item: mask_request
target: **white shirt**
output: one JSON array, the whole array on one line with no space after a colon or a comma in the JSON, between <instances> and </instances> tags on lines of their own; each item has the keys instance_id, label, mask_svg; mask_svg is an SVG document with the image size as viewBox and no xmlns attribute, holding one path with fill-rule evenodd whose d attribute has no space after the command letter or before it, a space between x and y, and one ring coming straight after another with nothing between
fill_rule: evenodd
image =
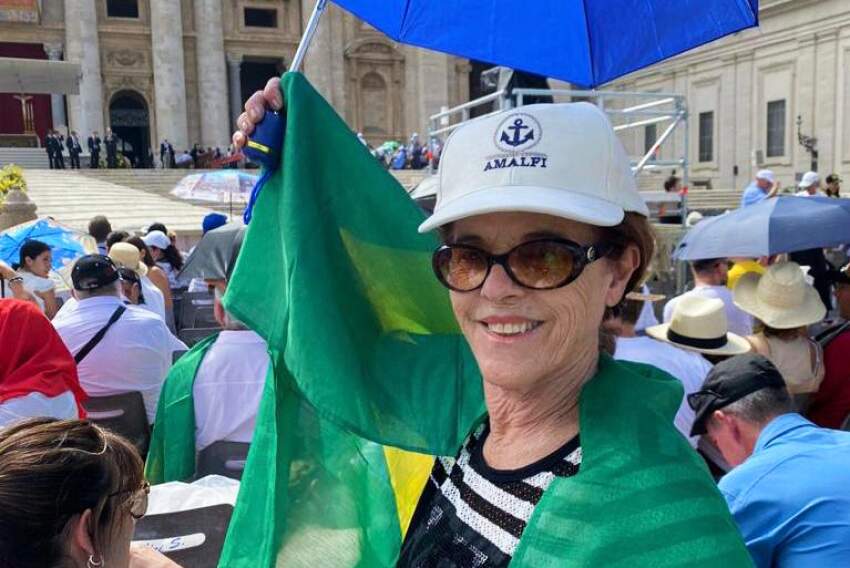
<instances>
[{"instance_id":1,"label":"white shirt","mask_svg":"<svg viewBox=\"0 0 850 568\"><path fill-rule=\"evenodd\" d=\"M635 326L635 331L643 331L647 328L658 324L659 323L655 314L653 306L653 302L645 301L644 300L642 308ZM641 292L644 294L650 294L650 290L648 286L644 284Z\"/></svg>"},{"instance_id":2,"label":"white shirt","mask_svg":"<svg viewBox=\"0 0 850 568\"><path fill-rule=\"evenodd\" d=\"M799 191L795 193L795 196L804 197L811 197L815 196L822 197L827 195L822 191L818 189L815 194L809 194L809 192L808 191L804 189Z\"/></svg>"},{"instance_id":3,"label":"white shirt","mask_svg":"<svg viewBox=\"0 0 850 568\"><path fill-rule=\"evenodd\" d=\"M19 274L23 279L22 283L25 289L30 292L38 292L43 293L55 289L55 283L49 278L44 278L25 270L20 270ZM41 311L44 312L45 308L43 299L37 294L33 294L38 305Z\"/></svg>"},{"instance_id":4,"label":"white shirt","mask_svg":"<svg viewBox=\"0 0 850 568\"><path fill-rule=\"evenodd\" d=\"M699 436L691 438L689 434L695 418L695 413L686 402L687 395L700 390L707 374L712 369L712 365L700 355L648 337L637 337L631 338L619 337L616 342L615 359L650 364L666 372L681 382L684 388L684 396L674 419L675 426L691 443L692 447L696 448Z\"/></svg>"},{"instance_id":5,"label":"white shirt","mask_svg":"<svg viewBox=\"0 0 850 568\"><path fill-rule=\"evenodd\" d=\"M185 345L172 335L161 318L136 306L126 306L127 310L107 332L101 341L78 365L78 373L81 386L91 396L97 397L137 391L142 394L149 422L154 421L162 383L171 366L173 351L188 349ZM106 323L117 308L123 305L122 300L116 296L89 298L77 301L73 307L58 314L52 323L71 353L75 355Z\"/></svg>"},{"instance_id":6,"label":"white shirt","mask_svg":"<svg viewBox=\"0 0 850 568\"><path fill-rule=\"evenodd\" d=\"M224 330L220 333L205 355L197 373L193 387L196 429L196 449L199 451L217 441L245 442L250 443L254 432L256 416L263 390L270 360L268 355L266 342L257 334L251 330L235 331Z\"/></svg>"},{"instance_id":7,"label":"white shirt","mask_svg":"<svg viewBox=\"0 0 850 568\"><path fill-rule=\"evenodd\" d=\"M664 323L670 322L676 304L680 298L686 295L697 295L702 297L720 299L724 303L727 319L728 331L743 336L751 335L753 322L751 316L736 306L733 301L732 292L725 286L707 286L697 285L694 289L679 296L675 297L668 301L664 308L663 317Z\"/></svg>"},{"instance_id":8,"label":"white shirt","mask_svg":"<svg viewBox=\"0 0 850 568\"><path fill-rule=\"evenodd\" d=\"M49 397L39 392L32 392L25 395L10 399L0 404L0 428L26 418L43 416L61 419L78 419L77 403L72 392L66 391L54 397Z\"/></svg>"},{"instance_id":9,"label":"white shirt","mask_svg":"<svg viewBox=\"0 0 850 568\"><path fill-rule=\"evenodd\" d=\"M137 306L156 314L166 322L166 313L165 302L163 294L147 276L142 276L140 279L142 295L144 299L145 303Z\"/></svg>"}]
</instances>

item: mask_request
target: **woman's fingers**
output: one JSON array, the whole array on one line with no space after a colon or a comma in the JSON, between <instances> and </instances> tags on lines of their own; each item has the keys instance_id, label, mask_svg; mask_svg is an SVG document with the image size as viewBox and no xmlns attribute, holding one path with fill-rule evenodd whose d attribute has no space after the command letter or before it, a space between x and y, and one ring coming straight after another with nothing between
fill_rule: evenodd
<instances>
[{"instance_id":1,"label":"woman's fingers","mask_svg":"<svg viewBox=\"0 0 850 568\"><path fill-rule=\"evenodd\" d=\"M244 106L245 110L237 119L237 130L232 137L232 142L236 148L243 148L256 125L262 120L267 108L278 110L283 109L283 99L280 89L280 79L276 77L269 80L263 91L257 91L249 97Z\"/></svg>"},{"instance_id":2,"label":"woman's fingers","mask_svg":"<svg viewBox=\"0 0 850 568\"><path fill-rule=\"evenodd\" d=\"M280 88L280 78L274 77L268 81L263 91L263 95L267 105L274 110L278 111L283 108L283 100Z\"/></svg>"}]
</instances>

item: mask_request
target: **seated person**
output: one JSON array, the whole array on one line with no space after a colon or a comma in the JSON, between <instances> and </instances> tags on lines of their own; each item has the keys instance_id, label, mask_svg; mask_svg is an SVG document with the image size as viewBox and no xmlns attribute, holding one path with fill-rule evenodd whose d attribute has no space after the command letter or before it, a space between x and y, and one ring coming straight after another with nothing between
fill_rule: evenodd
<instances>
[{"instance_id":1,"label":"seated person","mask_svg":"<svg viewBox=\"0 0 850 568\"><path fill-rule=\"evenodd\" d=\"M824 352L824 378L817 393L810 400L807 409L807 417L820 426L831 428L841 428L850 416L850 264L838 271L832 277L840 315L843 321L819 334L818 341Z\"/></svg>"},{"instance_id":2,"label":"seated person","mask_svg":"<svg viewBox=\"0 0 850 568\"><path fill-rule=\"evenodd\" d=\"M20 249L19 256L19 263L14 267L23 281L24 288L31 293L39 307L51 320L59 309L55 291L55 284L50 277L50 272L52 268L52 252L48 244L35 240L27 240Z\"/></svg>"},{"instance_id":3,"label":"seated person","mask_svg":"<svg viewBox=\"0 0 850 568\"><path fill-rule=\"evenodd\" d=\"M146 473L152 483L182 480L195 474L195 453L218 441L250 442L253 436L257 412L270 366L270 358L265 340L229 314L221 303L223 285L216 288L214 306L216 319L222 327L222 331L200 342L178 360L165 381L152 436ZM168 429L173 423L194 424L194 432L175 432ZM181 441L194 435L194 449ZM229 269L235 262L235 253L230 262ZM187 421L185 413L192 413ZM194 401L190 407L185 401ZM238 248L240 241L233 245Z\"/></svg>"},{"instance_id":4,"label":"seated person","mask_svg":"<svg viewBox=\"0 0 850 568\"><path fill-rule=\"evenodd\" d=\"M820 322L827 312L814 287L806 283L802 270L794 262L782 262L771 266L763 275L748 273L742 276L735 288L733 296L736 306L758 319L757 332L747 338L753 347L753 351L766 357L778 368L785 380L789 391L793 395L806 395L817 391L824 375L823 354L820 346L809 338L806 332L807 326Z\"/></svg>"},{"instance_id":5,"label":"seated person","mask_svg":"<svg viewBox=\"0 0 850 568\"><path fill-rule=\"evenodd\" d=\"M721 301L689 296L678 303L671 324L650 327L647 331L657 334L658 338L635 336L634 327L646 296L629 294L619 317L622 323L616 342L615 359L644 363L658 367L680 381L684 388L684 395L673 423L684 436L689 437L695 414L687 404L685 397L700 388L712 366L700 353L709 350L697 345L686 345L696 330L710 330L711 336L735 338L727 343L725 350L728 354L745 352L747 347L743 338L728 334L725 325L725 313ZM688 439L693 448L697 447L698 438L694 437ZM668 334L669 328L679 335Z\"/></svg>"},{"instance_id":6,"label":"seated person","mask_svg":"<svg viewBox=\"0 0 850 568\"><path fill-rule=\"evenodd\" d=\"M710 372L702 389L688 398L696 414L692 435L706 434L734 469L720 480L719 487L727 501L757 567L793 566L830 567L847 565L850 552L850 433L820 428L796 413L782 376L772 363L761 355L746 354L721 362Z\"/></svg>"},{"instance_id":7,"label":"seated person","mask_svg":"<svg viewBox=\"0 0 850 568\"><path fill-rule=\"evenodd\" d=\"M731 291L727 288L728 276L728 259L724 258L698 260L691 262L691 270L694 280L694 285L693 289L669 300L663 309L663 322L670 322L676 305L683 297L698 296L705 298L715 298L721 300L724 304L729 331L738 335L745 336L752 334L752 318L734 304Z\"/></svg>"},{"instance_id":8,"label":"seated person","mask_svg":"<svg viewBox=\"0 0 850 568\"><path fill-rule=\"evenodd\" d=\"M13 299L0 300L0 405L0 428L23 418L41 416L60 418L76 418L86 416L81 404L86 396L79 383L75 362L50 322L34 303Z\"/></svg>"},{"instance_id":9,"label":"seated person","mask_svg":"<svg viewBox=\"0 0 850 568\"><path fill-rule=\"evenodd\" d=\"M141 253L134 245L124 242L113 244L109 251L109 256L117 266L133 270L137 275L141 293L140 297L142 301L139 306L156 314L166 321L166 307L164 298L162 293L151 281L148 277L148 268L141 260Z\"/></svg>"},{"instance_id":10,"label":"seated person","mask_svg":"<svg viewBox=\"0 0 850 568\"><path fill-rule=\"evenodd\" d=\"M134 447L121 437L87 421L34 418L0 430L0 506L4 511L0 519L0 565L19 568L84 567L180 568L173 561L149 548L130 546L136 522L146 513L149 488L143 477L142 462Z\"/></svg>"},{"instance_id":11,"label":"seated person","mask_svg":"<svg viewBox=\"0 0 850 568\"><path fill-rule=\"evenodd\" d=\"M173 336L160 317L136 306L124 306L121 295L121 286L117 268L109 257L98 255L87 255L77 260L71 272L76 303L68 312L64 311L52 322L71 353L75 355L81 386L91 396L98 397L138 391L142 394L149 422L153 423L162 383L171 366L173 352L187 349L183 343ZM96 344L91 345L93 340L102 330L106 331Z\"/></svg>"}]
</instances>

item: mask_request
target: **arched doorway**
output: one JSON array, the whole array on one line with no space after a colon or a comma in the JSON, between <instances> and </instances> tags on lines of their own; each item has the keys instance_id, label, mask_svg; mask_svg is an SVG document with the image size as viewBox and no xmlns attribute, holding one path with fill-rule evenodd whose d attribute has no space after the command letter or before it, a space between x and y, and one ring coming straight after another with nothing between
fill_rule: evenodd
<instances>
[{"instance_id":1,"label":"arched doorway","mask_svg":"<svg viewBox=\"0 0 850 568\"><path fill-rule=\"evenodd\" d=\"M149 116L147 104L143 97L137 92L125 90L117 92L112 98L109 106L110 120L110 125L114 134L119 139L118 151L125 155L134 167L151 167L149 160L150 137Z\"/></svg>"}]
</instances>

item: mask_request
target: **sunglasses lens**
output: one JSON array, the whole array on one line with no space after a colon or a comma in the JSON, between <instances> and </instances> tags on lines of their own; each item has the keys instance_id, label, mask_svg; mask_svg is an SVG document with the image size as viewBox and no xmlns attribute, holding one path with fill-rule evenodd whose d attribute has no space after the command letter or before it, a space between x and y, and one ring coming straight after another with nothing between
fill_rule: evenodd
<instances>
[{"instance_id":1,"label":"sunglasses lens","mask_svg":"<svg viewBox=\"0 0 850 568\"><path fill-rule=\"evenodd\" d=\"M148 506L148 497L149 489L145 488L136 493L133 498L130 505L130 513L134 518L139 519L143 517L146 514Z\"/></svg>"},{"instance_id":2,"label":"sunglasses lens","mask_svg":"<svg viewBox=\"0 0 850 568\"><path fill-rule=\"evenodd\" d=\"M515 277L521 284L530 288L544 289L562 286L573 277L573 272L576 264L575 253L567 244L551 241L536 241L524 244L513 250L508 259L509 266Z\"/></svg>"},{"instance_id":3,"label":"sunglasses lens","mask_svg":"<svg viewBox=\"0 0 850 568\"><path fill-rule=\"evenodd\" d=\"M439 249L434 256L434 267L438 277L449 288L460 291L467 291L475 289L483 283L487 273L488 263L485 253L476 249L458 246L449 246Z\"/></svg>"}]
</instances>

